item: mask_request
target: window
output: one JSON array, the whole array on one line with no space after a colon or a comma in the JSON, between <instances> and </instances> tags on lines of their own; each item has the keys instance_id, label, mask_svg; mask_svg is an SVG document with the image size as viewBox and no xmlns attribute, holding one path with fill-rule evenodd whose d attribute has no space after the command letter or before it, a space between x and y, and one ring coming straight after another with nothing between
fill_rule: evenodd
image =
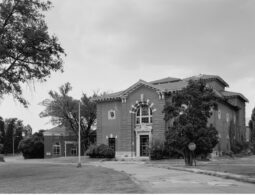
<instances>
[{"instance_id":1,"label":"window","mask_svg":"<svg viewBox=\"0 0 255 195\"><path fill-rule=\"evenodd\" d=\"M152 112L151 108L146 105L143 105L139 107L136 113L136 124L141 124L143 123L148 124L152 123Z\"/></svg>"},{"instance_id":2,"label":"window","mask_svg":"<svg viewBox=\"0 0 255 195\"><path fill-rule=\"evenodd\" d=\"M71 154L72 156L76 156L77 154L77 146L76 148L75 146L71 148Z\"/></svg>"},{"instance_id":3,"label":"window","mask_svg":"<svg viewBox=\"0 0 255 195\"><path fill-rule=\"evenodd\" d=\"M59 142L58 142L54 144L53 147L53 155L60 155L60 151L61 147Z\"/></svg>"},{"instance_id":4,"label":"window","mask_svg":"<svg viewBox=\"0 0 255 195\"><path fill-rule=\"evenodd\" d=\"M108 113L108 120L112 120L116 118L115 110L109 110Z\"/></svg>"},{"instance_id":5,"label":"window","mask_svg":"<svg viewBox=\"0 0 255 195\"><path fill-rule=\"evenodd\" d=\"M234 113L233 120L234 124L236 124L236 115Z\"/></svg>"},{"instance_id":6,"label":"window","mask_svg":"<svg viewBox=\"0 0 255 195\"><path fill-rule=\"evenodd\" d=\"M221 119L221 110L218 110L218 119Z\"/></svg>"},{"instance_id":7,"label":"window","mask_svg":"<svg viewBox=\"0 0 255 195\"><path fill-rule=\"evenodd\" d=\"M226 113L226 121L229 122L229 113Z\"/></svg>"}]
</instances>

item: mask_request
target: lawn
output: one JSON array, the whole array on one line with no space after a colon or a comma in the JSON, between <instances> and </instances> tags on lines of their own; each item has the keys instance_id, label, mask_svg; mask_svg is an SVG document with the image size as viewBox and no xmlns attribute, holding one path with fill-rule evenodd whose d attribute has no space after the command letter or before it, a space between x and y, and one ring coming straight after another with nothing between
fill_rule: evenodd
<instances>
[{"instance_id":1,"label":"lawn","mask_svg":"<svg viewBox=\"0 0 255 195\"><path fill-rule=\"evenodd\" d=\"M233 158L235 159L229 158L220 158L214 159L210 161L197 161L197 165L198 166L188 167L184 165L184 161L183 159L179 159L165 160L154 161L148 162L148 164L152 164L157 166L158 167L166 168L170 166L179 167L191 168L195 168L205 170L215 171L222 172L226 172L236 174L244 175L252 177L255 177L255 155L241 158Z\"/></svg>"},{"instance_id":2,"label":"lawn","mask_svg":"<svg viewBox=\"0 0 255 195\"><path fill-rule=\"evenodd\" d=\"M121 173L113 170L100 167L96 167L87 165L77 169L75 165L59 165L43 164L1 163L0 168L0 194L7 193L145 193L142 189L124 173Z\"/></svg>"}]
</instances>

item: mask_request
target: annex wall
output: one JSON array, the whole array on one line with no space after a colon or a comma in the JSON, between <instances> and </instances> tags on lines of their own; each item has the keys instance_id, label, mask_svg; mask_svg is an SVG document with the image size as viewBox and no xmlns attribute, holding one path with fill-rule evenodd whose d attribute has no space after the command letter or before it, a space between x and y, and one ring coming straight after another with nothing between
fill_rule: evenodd
<instances>
[{"instance_id":1,"label":"annex wall","mask_svg":"<svg viewBox=\"0 0 255 195\"><path fill-rule=\"evenodd\" d=\"M114 101L110 102L103 102L97 103L97 145L104 144L108 145L108 141L107 137L112 137L116 138L116 149L118 150L120 142L118 141L121 133L120 134L121 125L120 127L121 117L121 102L119 101ZM115 119L109 119L108 115L110 111L114 111L115 113Z\"/></svg>"}]
</instances>

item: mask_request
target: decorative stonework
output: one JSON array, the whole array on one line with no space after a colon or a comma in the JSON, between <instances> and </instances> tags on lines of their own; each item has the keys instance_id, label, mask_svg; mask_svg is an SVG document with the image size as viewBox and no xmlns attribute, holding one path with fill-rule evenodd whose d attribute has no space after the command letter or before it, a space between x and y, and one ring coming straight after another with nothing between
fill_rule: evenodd
<instances>
[{"instance_id":1,"label":"decorative stonework","mask_svg":"<svg viewBox=\"0 0 255 195\"><path fill-rule=\"evenodd\" d=\"M145 100L144 99L142 95L144 94L141 94L141 100L136 100L136 101L135 105L131 105L131 111L130 109L129 113L134 114L135 114L138 108L143 105L146 105L152 109L152 112L155 112L156 110L157 109L153 107L154 105L154 104L152 101L151 103L149 99Z\"/></svg>"}]
</instances>

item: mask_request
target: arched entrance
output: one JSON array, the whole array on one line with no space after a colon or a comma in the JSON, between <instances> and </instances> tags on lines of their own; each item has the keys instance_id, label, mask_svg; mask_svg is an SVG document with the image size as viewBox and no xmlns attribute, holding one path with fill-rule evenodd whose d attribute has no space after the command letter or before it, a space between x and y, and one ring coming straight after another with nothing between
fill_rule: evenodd
<instances>
[{"instance_id":1,"label":"arched entrance","mask_svg":"<svg viewBox=\"0 0 255 195\"><path fill-rule=\"evenodd\" d=\"M153 108L154 104L149 102L149 100L145 101L137 101L135 105L132 105L132 109L131 109L130 113L134 114L135 128L134 127L135 137L135 149L136 157L149 157L149 149L152 138L152 132L153 116L153 112L157 110Z\"/></svg>"}]
</instances>

